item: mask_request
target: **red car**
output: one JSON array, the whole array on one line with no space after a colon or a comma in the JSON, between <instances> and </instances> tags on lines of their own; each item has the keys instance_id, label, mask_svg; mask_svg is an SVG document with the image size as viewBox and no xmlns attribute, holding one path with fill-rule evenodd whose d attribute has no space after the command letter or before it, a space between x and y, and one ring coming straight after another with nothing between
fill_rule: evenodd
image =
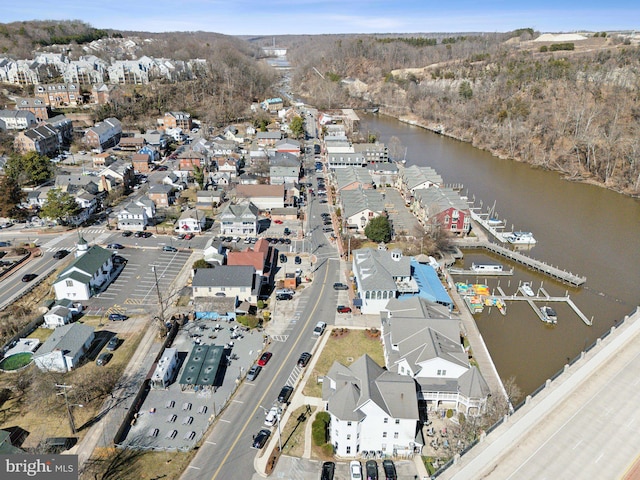
<instances>
[{"instance_id":1,"label":"red car","mask_svg":"<svg viewBox=\"0 0 640 480\"><path fill-rule=\"evenodd\" d=\"M274 220L274 223L277 224L281 224L283 223L282 220L276 220L278 219Z\"/></svg>"},{"instance_id":2,"label":"red car","mask_svg":"<svg viewBox=\"0 0 640 480\"><path fill-rule=\"evenodd\" d=\"M351 313L351 308L347 306L338 306L337 308L337 312L340 313Z\"/></svg>"},{"instance_id":3,"label":"red car","mask_svg":"<svg viewBox=\"0 0 640 480\"><path fill-rule=\"evenodd\" d=\"M184 239L187 240L192 240L190 239L194 238L194 234L192 233L188 233L184 235Z\"/></svg>"},{"instance_id":4,"label":"red car","mask_svg":"<svg viewBox=\"0 0 640 480\"><path fill-rule=\"evenodd\" d=\"M257 363L260 366L265 366L269 361L272 356L272 353L270 352L264 352L260 358Z\"/></svg>"}]
</instances>

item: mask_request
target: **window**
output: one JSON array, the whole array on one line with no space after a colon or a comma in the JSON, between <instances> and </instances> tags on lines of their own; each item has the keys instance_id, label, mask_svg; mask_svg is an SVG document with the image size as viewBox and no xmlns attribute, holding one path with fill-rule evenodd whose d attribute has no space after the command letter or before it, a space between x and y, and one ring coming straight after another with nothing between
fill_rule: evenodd
<instances>
[{"instance_id":1,"label":"window","mask_svg":"<svg viewBox=\"0 0 640 480\"><path fill-rule=\"evenodd\" d=\"M387 432L383 432L383 433L382 437L385 438L387 438Z\"/></svg>"},{"instance_id":2,"label":"window","mask_svg":"<svg viewBox=\"0 0 640 480\"><path fill-rule=\"evenodd\" d=\"M348 446L346 448L346 453L349 454L351 453L351 448L352 447Z\"/></svg>"},{"instance_id":3,"label":"window","mask_svg":"<svg viewBox=\"0 0 640 480\"><path fill-rule=\"evenodd\" d=\"M351 439L351 435L349 434L348 434L346 439L349 440Z\"/></svg>"},{"instance_id":4,"label":"window","mask_svg":"<svg viewBox=\"0 0 640 480\"><path fill-rule=\"evenodd\" d=\"M396 425L400 424L400 420L399 419L395 419L395 423Z\"/></svg>"},{"instance_id":5,"label":"window","mask_svg":"<svg viewBox=\"0 0 640 480\"><path fill-rule=\"evenodd\" d=\"M394 439L398 439L399 438L399 434L398 432L394 432Z\"/></svg>"},{"instance_id":6,"label":"window","mask_svg":"<svg viewBox=\"0 0 640 480\"><path fill-rule=\"evenodd\" d=\"M383 421L384 424L387 424L389 419L385 417Z\"/></svg>"},{"instance_id":7,"label":"window","mask_svg":"<svg viewBox=\"0 0 640 480\"><path fill-rule=\"evenodd\" d=\"M66 280L66 286L68 287L72 287L73 285L73 281L71 280Z\"/></svg>"},{"instance_id":8,"label":"window","mask_svg":"<svg viewBox=\"0 0 640 480\"><path fill-rule=\"evenodd\" d=\"M349 420L347 423L347 426L351 426L352 424L351 420L350 422Z\"/></svg>"}]
</instances>

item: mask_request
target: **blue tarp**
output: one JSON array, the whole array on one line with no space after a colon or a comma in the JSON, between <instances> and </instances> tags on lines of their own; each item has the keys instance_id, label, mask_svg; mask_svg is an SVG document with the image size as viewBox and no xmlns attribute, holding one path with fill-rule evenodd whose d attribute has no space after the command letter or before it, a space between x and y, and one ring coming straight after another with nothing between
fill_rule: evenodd
<instances>
[{"instance_id":1,"label":"blue tarp","mask_svg":"<svg viewBox=\"0 0 640 480\"><path fill-rule=\"evenodd\" d=\"M418 284L420 290L417 295L430 301L444 305L452 305L453 302L444 287L436 272L432 266L425 264L421 264L412 259L411 261L411 265L413 272L413 277Z\"/></svg>"}]
</instances>

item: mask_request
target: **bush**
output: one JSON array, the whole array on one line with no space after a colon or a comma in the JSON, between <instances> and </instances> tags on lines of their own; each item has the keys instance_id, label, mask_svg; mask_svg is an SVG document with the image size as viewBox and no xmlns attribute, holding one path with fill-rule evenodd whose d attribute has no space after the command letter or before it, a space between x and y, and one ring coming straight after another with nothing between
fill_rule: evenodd
<instances>
[{"instance_id":1,"label":"bush","mask_svg":"<svg viewBox=\"0 0 640 480\"><path fill-rule=\"evenodd\" d=\"M539 51L545 53L543 52L548 52L548 47L545 45L544 45L539 48Z\"/></svg>"},{"instance_id":2,"label":"bush","mask_svg":"<svg viewBox=\"0 0 640 480\"><path fill-rule=\"evenodd\" d=\"M324 412L318 412L316 415L316 419L318 419L322 421L327 425L330 423L330 415L328 412L322 411Z\"/></svg>"},{"instance_id":3,"label":"bush","mask_svg":"<svg viewBox=\"0 0 640 480\"><path fill-rule=\"evenodd\" d=\"M236 321L242 325L243 325L250 328L256 328L259 323L259 321L257 317L253 315L244 315L242 316L237 316Z\"/></svg>"},{"instance_id":4,"label":"bush","mask_svg":"<svg viewBox=\"0 0 640 480\"><path fill-rule=\"evenodd\" d=\"M330 443L326 443L321 447L323 455L328 456L326 457L333 456L334 452L334 449L332 444Z\"/></svg>"},{"instance_id":5,"label":"bush","mask_svg":"<svg viewBox=\"0 0 640 480\"><path fill-rule=\"evenodd\" d=\"M263 300L258 300L257 304L257 308L262 309L264 309L266 304Z\"/></svg>"},{"instance_id":6,"label":"bush","mask_svg":"<svg viewBox=\"0 0 640 480\"><path fill-rule=\"evenodd\" d=\"M572 50L576 49L574 43L567 42L569 43L562 43L554 44L550 45L549 50L552 51Z\"/></svg>"},{"instance_id":7,"label":"bush","mask_svg":"<svg viewBox=\"0 0 640 480\"><path fill-rule=\"evenodd\" d=\"M313 441L316 446L320 446L326 443L327 438L326 425L323 421L317 419L312 422L312 435Z\"/></svg>"},{"instance_id":8,"label":"bush","mask_svg":"<svg viewBox=\"0 0 640 480\"><path fill-rule=\"evenodd\" d=\"M449 419L452 418L454 413L452 409L448 409L446 413L446 417Z\"/></svg>"}]
</instances>

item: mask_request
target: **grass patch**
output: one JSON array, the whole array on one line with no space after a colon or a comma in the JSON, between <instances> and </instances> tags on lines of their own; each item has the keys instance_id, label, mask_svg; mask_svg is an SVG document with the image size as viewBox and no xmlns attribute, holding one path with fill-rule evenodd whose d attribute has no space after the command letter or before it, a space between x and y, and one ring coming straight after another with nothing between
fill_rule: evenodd
<instances>
[{"instance_id":1,"label":"grass patch","mask_svg":"<svg viewBox=\"0 0 640 480\"><path fill-rule=\"evenodd\" d=\"M85 480L97 478L125 480L158 479L156 478L178 479L194 457L197 450L185 453L177 452L146 452L134 450L121 450L113 448L97 448L89 461L80 479Z\"/></svg>"},{"instance_id":2,"label":"grass patch","mask_svg":"<svg viewBox=\"0 0 640 480\"><path fill-rule=\"evenodd\" d=\"M315 397L321 397L322 391L322 384L317 382L317 379L326 375L333 364L334 361L338 361L344 365L348 366L363 355L367 354L379 365L384 366L384 360L383 349L379 338L372 338L368 336L365 330L347 330L349 332L338 337L330 336L317 361L307 383L303 389L304 395ZM328 330L324 335L331 334Z\"/></svg>"},{"instance_id":3,"label":"grass patch","mask_svg":"<svg viewBox=\"0 0 640 480\"><path fill-rule=\"evenodd\" d=\"M27 338L33 338L38 340L42 343L43 343L50 337L54 330L52 329L39 327L30 334Z\"/></svg>"},{"instance_id":4,"label":"grass patch","mask_svg":"<svg viewBox=\"0 0 640 480\"><path fill-rule=\"evenodd\" d=\"M308 422L311 421L311 417L315 411L317 407L310 407L309 413L306 406L301 406L292 413L287 423L282 428L282 432L283 454L298 457L302 457L304 452L305 444L305 429ZM301 415L305 415L305 420L299 422L299 419ZM276 435L278 434L276 425L274 433ZM310 437L307 441L311 441Z\"/></svg>"}]
</instances>

